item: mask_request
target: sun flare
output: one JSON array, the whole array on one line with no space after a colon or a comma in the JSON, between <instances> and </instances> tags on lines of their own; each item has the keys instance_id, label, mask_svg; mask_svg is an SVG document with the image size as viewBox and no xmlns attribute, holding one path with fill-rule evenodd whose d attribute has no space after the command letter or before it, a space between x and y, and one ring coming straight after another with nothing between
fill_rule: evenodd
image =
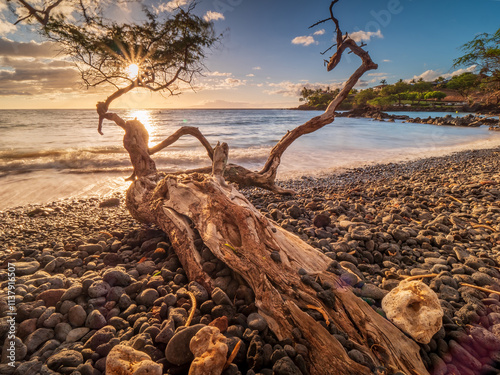
<instances>
[{"instance_id":1,"label":"sun flare","mask_svg":"<svg viewBox=\"0 0 500 375\"><path fill-rule=\"evenodd\" d=\"M127 67L126 71L129 78L133 79L137 78L139 71L139 67L138 65L134 63L135 64L131 64Z\"/></svg>"}]
</instances>

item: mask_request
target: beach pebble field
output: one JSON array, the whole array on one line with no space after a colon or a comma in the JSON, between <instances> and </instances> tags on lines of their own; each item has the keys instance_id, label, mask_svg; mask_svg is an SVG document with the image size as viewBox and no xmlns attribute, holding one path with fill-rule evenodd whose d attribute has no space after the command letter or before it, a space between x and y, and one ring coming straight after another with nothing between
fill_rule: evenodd
<instances>
[{"instance_id":1,"label":"beach pebble field","mask_svg":"<svg viewBox=\"0 0 500 375\"><path fill-rule=\"evenodd\" d=\"M107 197L65 200L43 205L32 205L0 211L0 342L2 347L0 374L44 374L99 375L105 373L108 354L128 350L142 360L147 359L151 375L161 366L165 374L187 374L194 357L189 348L191 337L208 325L217 327L226 338L227 355L236 354L223 375L272 375L309 374L308 344L298 330L284 341L278 341L257 309L252 290L199 241L199 247L204 269L215 281L216 288L210 293L201 285L188 279L165 234L153 226L144 226L132 219L125 208L123 193ZM461 151L452 155L396 164L386 164L348 170L340 174L284 181L280 184L297 192L294 196L279 196L260 189L246 189L242 192L264 214L331 258L330 270L383 317L381 302L385 295L407 277L419 276L437 295L444 312L442 327L427 344L420 344L422 360L431 374L480 375L500 373L500 149ZM354 347L348 336L333 324L327 326L320 311L308 310L309 314L326 327L342 345L350 358L366 366L367 374L395 374L394 370L379 367ZM273 261L279 261L279 254L272 254Z\"/></svg>"}]
</instances>

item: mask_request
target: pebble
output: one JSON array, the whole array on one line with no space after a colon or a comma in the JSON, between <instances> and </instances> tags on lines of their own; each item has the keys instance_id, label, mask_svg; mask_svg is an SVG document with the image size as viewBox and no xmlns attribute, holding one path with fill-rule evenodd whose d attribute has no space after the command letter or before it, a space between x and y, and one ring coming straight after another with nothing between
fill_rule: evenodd
<instances>
[{"instance_id":1,"label":"pebble","mask_svg":"<svg viewBox=\"0 0 500 375\"><path fill-rule=\"evenodd\" d=\"M190 341L199 330L207 325L202 324L198 324L178 330L169 341L165 350L165 356L168 361L173 364L178 366L189 363L195 358L189 349L189 345Z\"/></svg>"}]
</instances>

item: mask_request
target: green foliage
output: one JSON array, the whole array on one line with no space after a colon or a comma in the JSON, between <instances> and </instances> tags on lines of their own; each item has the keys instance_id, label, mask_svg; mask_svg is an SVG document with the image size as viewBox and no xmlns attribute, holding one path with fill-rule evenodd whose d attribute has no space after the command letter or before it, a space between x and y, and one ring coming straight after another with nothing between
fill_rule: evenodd
<instances>
[{"instance_id":1,"label":"green foliage","mask_svg":"<svg viewBox=\"0 0 500 375\"><path fill-rule=\"evenodd\" d=\"M370 100L367 103L372 106L380 108L392 105L398 100L396 96L392 95L388 96L380 96Z\"/></svg>"},{"instance_id":2,"label":"green foliage","mask_svg":"<svg viewBox=\"0 0 500 375\"><path fill-rule=\"evenodd\" d=\"M479 69L480 73L491 76L500 74L500 28L493 34L483 33L476 36L473 40L468 42L461 46L461 50L466 54L454 60L454 67L477 65Z\"/></svg>"},{"instance_id":3,"label":"green foliage","mask_svg":"<svg viewBox=\"0 0 500 375\"><path fill-rule=\"evenodd\" d=\"M354 98L355 103L358 105L363 105L367 104L367 102L377 97L377 94L372 88L364 90L358 92Z\"/></svg>"},{"instance_id":4,"label":"green foliage","mask_svg":"<svg viewBox=\"0 0 500 375\"><path fill-rule=\"evenodd\" d=\"M125 85L129 87L144 87L154 91L168 90L171 94L177 89L179 81L190 82L195 75L201 71L201 63L205 57L206 51L216 43L219 37L215 35L212 24L193 14L194 5L190 4L186 9L178 8L172 12L159 14L144 7L142 16L137 15L138 23L120 23L115 20L110 20L93 12L91 17L84 7L79 10L80 18L70 22L67 17L60 16L52 17L43 30L47 37L58 43L64 53L72 57L80 70L84 81L89 86L95 86L107 83L119 88ZM139 69L138 74L132 76L127 68L132 64L136 64Z\"/></svg>"},{"instance_id":5,"label":"green foliage","mask_svg":"<svg viewBox=\"0 0 500 375\"><path fill-rule=\"evenodd\" d=\"M447 95L446 93L439 91L430 91L426 93L424 97L425 100L431 100L433 99L440 100L444 99Z\"/></svg>"},{"instance_id":6,"label":"green foliage","mask_svg":"<svg viewBox=\"0 0 500 375\"><path fill-rule=\"evenodd\" d=\"M325 90L321 89L309 89L305 87L301 91L301 97L298 99L301 101L305 101L308 106L320 109L326 108L331 101L337 96L340 90L338 88L332 91L329 87Z\"/></svg>"},{"instance_id":7,"label":"green foliage","mask_svg":"<svg viewBox=\"0 0 500 375\"><path fill-rule=\"evenodd\" d=\"M468 98L470 94L473 90L479 86L480 82L480 78L475 74L468 72L455 76L448 82L447 87L448 88L458 91L464 97Z\"/></svg>"}]
</instances>

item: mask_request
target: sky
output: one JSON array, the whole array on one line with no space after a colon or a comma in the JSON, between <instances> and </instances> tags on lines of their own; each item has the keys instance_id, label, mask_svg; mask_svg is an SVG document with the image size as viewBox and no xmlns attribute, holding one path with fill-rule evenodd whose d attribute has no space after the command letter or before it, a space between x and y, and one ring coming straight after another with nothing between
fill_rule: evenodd
<instances>
[{"instance_id":1,"label":"sky","mask_svg":"<svg viewBox=\"0 0 500 375\"><path fill-rule=\"evenodd\" d=\"M216 30L223 34L222 42L210 50L206 59L204 76L196 80L195 91L187 90L175 97L164 96L137 89L112 104L117 108L288 108L299 106L299 92L302 87L314 88L339 87L361 63L355 55L344 55L342 63L333 71L327 72L323 62L332 54L320 54L333 44L334 28L331 22L309 29L312 24L329 16L330 0L199 0L195 12L213 20ZM402 79L423 78L431 81L440 76L448 77L473 68L452 69L453 60L460 56L460 46L482 32L494 33L499 27L500 0L340 0L334 10L344 32L348 32L354 40L367 43L366 49L380 68L364 75L356 88L361 89L378 85L383 78L390 84ZM16 18L7 9L6 0L0 0L0 109L77 108L95 108L96 102L104 99L113 92L110 88L84 88L76 70L65 57L58 54L57 47L46 42L28 27L11 25ZM188 0L155 1L155 8L167 12L173 1L183 3ZM134 19L134 12L124 12L119 16Z\"/></svg>"}]
</instances>

